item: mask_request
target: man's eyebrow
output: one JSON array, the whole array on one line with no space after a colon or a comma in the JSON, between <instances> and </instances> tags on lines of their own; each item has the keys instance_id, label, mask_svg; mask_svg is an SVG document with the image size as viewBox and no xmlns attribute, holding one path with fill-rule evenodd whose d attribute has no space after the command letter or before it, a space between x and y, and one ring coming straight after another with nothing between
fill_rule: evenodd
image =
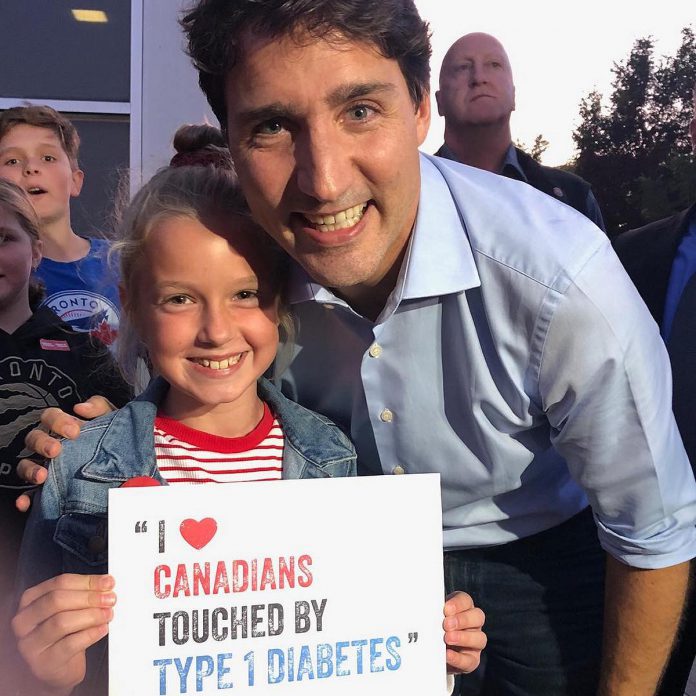
<instances>
[{"instance_id":1,"label":"man's eyebrow","mask_svg":"<svg viewBox=\"0 0 696 696\"><path fill-rule=\"evenodd\" d=\"M464 57L464 58L453 60L443 67L443 72L448 73L455 72L465 67L469 67L473 63L473 59L470 57Z\"/></svg>"},{"instance_id":2,"label":"man's eyebrow","mask_svg":"<svg viewBox=\"0 0 696 696\"><path fill-rule=\"evenodd\" d=\"M240 111L236 116L236 120L243 125L247 125L276 120L292 120L297 117L297 112L290 107L279 102L268 104L256 108L252 108Z\"/></svg>"},{"instance_id":3,"label":"man's eyebrow","mask_svg":"<svg viewBox=\"0 0 696 696\"><path fill-rule=\"evenodd\" d=\"M329 106L334 108L355 99L381 93L391 93L397 91L397 86L389 82L372 82L370 83L352 83L340 86L330 93L326 100ZM276 120L296 120L302 117L300 112L289 105L277 101L257 108L252 108L240 111L236 117L240 124L246 125Z\"/></svg>"},{"instance_id":4,"label":"man's eyebrow","mask_svg":"<svg viewBox=\"0 0 696 696\"><path fill-rule=\"evenodd\" d=\"M330 106L335 107L353 100L372 95L396 92L397 87L394 83L388 82L372 82L368 83L355 83L342 85L337 88L328 95L327 102Z\"/></svg>"}]
</instances>

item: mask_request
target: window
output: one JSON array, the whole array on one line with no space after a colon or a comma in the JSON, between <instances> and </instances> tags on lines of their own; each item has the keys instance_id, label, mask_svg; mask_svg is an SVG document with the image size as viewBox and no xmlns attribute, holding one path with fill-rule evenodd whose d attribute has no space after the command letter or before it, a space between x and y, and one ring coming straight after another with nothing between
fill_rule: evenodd
<instances>
[{"instance_id":1,"label":"window","mask_svg":"<svg viewBox=\"0 0 696 696\"><path fill-rule=\"evenodd\" d=\"M0 45L0 110L29 103L46 104L60 111L73 121L81 137L80 166L85 172L85 182L81 196L72 202L73 230L82 235L99 235L109 231L113 204L129 168L131 98L130 94L132 13L131 3L136 10L141 6L141 0L100 0L87 3L88 14L80 14L82 0L16 0L0 4L0 24L3 28L3 40Z\"/></svg>"}]
</instances>

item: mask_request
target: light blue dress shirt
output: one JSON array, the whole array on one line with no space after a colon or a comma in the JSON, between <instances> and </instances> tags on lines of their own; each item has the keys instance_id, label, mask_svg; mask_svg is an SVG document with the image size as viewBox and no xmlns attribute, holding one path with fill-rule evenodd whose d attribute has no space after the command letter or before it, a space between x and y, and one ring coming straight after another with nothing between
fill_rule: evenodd
<instances>
[{"instance_id":1,"label":"light blue dress shirt","mask_svg":"<svg viewBox=\"0 0 696 696\"><path fill-rule=\"evenodd\" d=\"M514 170L514 174L510 174L508 178L515 178L526 183L529 183L527 175L520 164L516 148L512 143L508 148L500 171L496 173L508 177L507 168ZM592 190L590 189L587 194L584 211L585 215L601 229L605 232L605 226L601 210ZM447 145L443 144L436 155L454 161L460 161L457 157Z\"/></svg>"},{"instance_id":2,"label":"light blue dress shirt","mask_svg":"<svg viewBox=\"0 0 696 696\"><path fill-rule=\"evenodd\" d=\"M585 205L585 215L601 229L605 232L605 226L600 208L592 190L588 190ZM518 174L522 182L529 183L528 179L519 162L517 152L514 146L510 145L503 164L503 169L508 166L512 167Z\"/></svg>"},{"instance_id":3,"label":"light blue dress shirt","mask_svg":"<svg viewBox=\"0 0 696 696\"><path fill-rule=\"evenodd\" d=\"M612 555L636 567L652 568L675 564L696 555L696 485L672 416L668 359L657 328L613 252L607 238L581 214L526 185L451 161L421 156L422 190L416 223L396 286L376 322L363 318L329 290L314 283L298 267L290 296L299 325L292 363L284 376L286 392L304 405L327 415L345 429L355 441L362 473L388 474L438 472L441 476L445 548L463 548L501 544L558 525L592 503L603 547Z\"/></svg>"}]
</instances>

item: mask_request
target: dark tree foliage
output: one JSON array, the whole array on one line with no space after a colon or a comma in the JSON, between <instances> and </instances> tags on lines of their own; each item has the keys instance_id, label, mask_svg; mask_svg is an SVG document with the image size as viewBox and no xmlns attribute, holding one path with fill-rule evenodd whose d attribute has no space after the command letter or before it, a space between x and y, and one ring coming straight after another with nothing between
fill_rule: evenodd
<instances>
[{"instance_id":1,"label":"dark tree foliage","mask_svg":"<svg viewBox=\"0 0 696 696\"><path fill-rule=\"evenodd\" d=\"M573 135L579 153L568 168L590 182L600 203L609 234L613 234L642 225L688 207L696 200L696 162L691 154L688 126L693 114L693 89L696 78L696 37L691 26L682 29L682 42L674 56L664 56L657 62L653 55L654 42L650 37L637 40L625 61L613 65L614 80L608 108L603 107L601 94L594 90L582 100L580 107L580 123Z\"/></svg>"},{"instance_id":2,"label":"dark tree foliage","mask_svg":"<svg viewBox=\"0 0 696 696\"><path fill-rule=\"evenodd\" d=\"M543 154L548 148L550 143L544 138L542 134L537 134L531 147L528 147L524 142L517 140L515 143L516 147L521 149L532 157L536 161L540 163Z\"/></svg>"}]
</instances>

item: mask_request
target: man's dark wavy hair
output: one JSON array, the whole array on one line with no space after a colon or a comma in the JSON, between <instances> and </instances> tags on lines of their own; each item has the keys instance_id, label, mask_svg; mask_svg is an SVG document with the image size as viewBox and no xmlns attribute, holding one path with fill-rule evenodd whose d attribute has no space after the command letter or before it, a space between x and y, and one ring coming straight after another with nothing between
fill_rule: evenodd
<instances>
[{"instance_id":1,"label":"man's dark wavy hair","mask_svg":"<svg viewBox=\"0 0 696 696\"><path fill-rule=\"evenodd\" d=\"M224 131L226 127L226 110L224 92L225 76L240 58L241 43L249 32L270 38L307 33L312 37L323 38L334 33L349 40L373 45L383 57L397 60L415 106L429 92L431 47L428 23L422 20L412 0L200 0L183 12L180 22L188 41L188 51L199 74L199 83Z\"/></svg>"}]
</instances>

